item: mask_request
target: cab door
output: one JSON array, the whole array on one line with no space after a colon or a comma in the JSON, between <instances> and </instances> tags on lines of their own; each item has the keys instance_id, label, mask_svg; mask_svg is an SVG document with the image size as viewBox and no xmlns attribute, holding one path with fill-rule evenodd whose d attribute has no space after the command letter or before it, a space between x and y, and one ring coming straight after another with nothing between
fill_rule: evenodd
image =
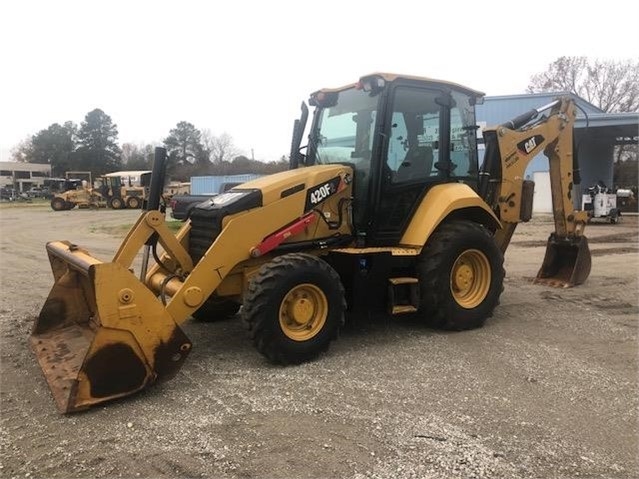
<instances>
[{"instance_id":1,"label":"cab door","mask_svg":"<svg viewBox=\"0 0 639 479\"><path fill-rule=\"evenodd\" d=\"M383 140L379 167L380 179L373 200L376 208L368 240L370 245L392 245L397 244L421 200L429 188L448 179L448 171L443 166L449 161L448 144L450 117L450 95L440 90L408 86L395 86L390 93L389 107L386 112L382 136Z\"/></svg>"}]
</instances>

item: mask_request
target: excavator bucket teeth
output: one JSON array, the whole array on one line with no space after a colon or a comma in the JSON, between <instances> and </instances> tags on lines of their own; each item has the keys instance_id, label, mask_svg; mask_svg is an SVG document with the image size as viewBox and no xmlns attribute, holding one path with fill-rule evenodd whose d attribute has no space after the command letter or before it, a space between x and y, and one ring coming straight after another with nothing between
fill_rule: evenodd
<instances>
[{"instance_id":1,"label":"excavator bucket teeth","mask_svg":"<svg viewBox=\"0 0 639 479\"><path fill-rule=\"evenodd\" d=\"M581 284L588 278L591 268L591 256L586 237L582 236L575 238L565 238L559 237L552 233L549 238L543 263L534 282L551 286L567 288Z\"/></svg>"},{"instance_id":2,"label":"excavator bucket teeth","mask_svg":"<svg viewBox=\"0 0 639 479\"><path fill-rule=\"evenodd\" d=\"M179 370L191 348L191 343L153 293L128 270L116 263L103 263L90 256L87 252L67 242L53 242L46 245L55 280L54 285L35 323L29 340L60 412L67 413L84 409L96 404L134 393L158 380L170 378Z\"/></svg>"}]
</instances>

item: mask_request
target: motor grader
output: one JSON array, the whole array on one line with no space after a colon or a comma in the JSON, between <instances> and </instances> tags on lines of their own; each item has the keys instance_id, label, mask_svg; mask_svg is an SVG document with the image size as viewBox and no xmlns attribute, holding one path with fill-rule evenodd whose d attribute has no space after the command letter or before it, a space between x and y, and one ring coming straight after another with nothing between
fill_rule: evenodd
<instances>
[{"instance_id":1,"label":"motor grader","mask_svg":"<svg viewBox=\"0 0 639 479\"><path fill-rule=\"evenodd\" d=\"M55 211L71 210L76 207L83 208L97 208L107 206L101 193L93 187L91 177L91 172L85 171L73 171L67 173L67 178L64 185L64 191L55 194L50 202L51 208ZM81 175L86 179L71 179L69 175Z\"/></svg>"},{"instance_id":2,"label":"motor grader","mask_svg":"<svg viewBox=\"0 0 639 479\"><path fill-rule=\"evenodd\" d=\"M198 205L180 231L174 235L166 226L160 198L164 182L166 151L157 147L147 208L133 226L110 262L101 262L83 248L66 240L46 244L55 283L34 325L30 342L61 412L71 412L139 391L156 381L172 377L184 363L193 345L179 326L191 317L217 321L240 312L256 348L273 363L294 364L310 360L326 351L344 323L346 312L383 310L392 315L414 315L433 327L460 331L482 326L498 304L504 281L503 257L517 224L532 217L533 182L523 180L527 163L541 151L549 158L555 228L548 241L545 259L534 281L552 286L569 287L586 281L591 265L587 241L583 233L588 215L573 208L573 185L578 181L573 146L574 102L566 97L483 132L486 147L481 169L478 160L475 108L484 94L457 84L419 77L378 73L342 87L315 91L308 102L315 108L305 149L300 147L309 114L305 103L293 133L289 170L245 183Z\"/></svg>"},{"instance_id":3,"label":"motor grader","mask_svg":"<svg viewBox=\"0 0 639 479\"><path fill-rule=\"evenodd\" d=\"M141 208L148 195L148 186L151 171L120 171L102 175L96 179L96 187L93 186L89 175L89 181L54 196L51 201L51 206L54 211L59 211L72 209L76 206L91 208L108 207L112 209L122 209L126 208L135 209ZM131 178L137 179L134 183Z\"/></svg>"}]
</instances>

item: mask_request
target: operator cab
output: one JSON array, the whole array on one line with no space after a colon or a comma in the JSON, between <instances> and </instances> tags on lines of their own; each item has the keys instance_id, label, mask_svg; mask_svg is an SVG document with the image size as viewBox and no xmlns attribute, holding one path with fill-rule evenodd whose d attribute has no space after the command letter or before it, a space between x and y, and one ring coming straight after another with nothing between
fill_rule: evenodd
<instances>
[{"instance_id":1,"label":"operator cab","mask_svg":"<svg viewBox=\"0 0 639 479\"><path fill-rule=\"evenodd\" d=\"M434 185L451 182L464 182L476 189L478 181L478 166L476 138L475 104L483 97L482 93L451 83L423 78L385 74L373 74L361 78L359 82L336 89L323 89L312 94L309 103L315 109L305 157L297 157L306 165L339 163L351 165L355 173L354 186L353 221L357 236L366 239L366 245L396 245L426 192Z\"/></svg>"}]
</instances>

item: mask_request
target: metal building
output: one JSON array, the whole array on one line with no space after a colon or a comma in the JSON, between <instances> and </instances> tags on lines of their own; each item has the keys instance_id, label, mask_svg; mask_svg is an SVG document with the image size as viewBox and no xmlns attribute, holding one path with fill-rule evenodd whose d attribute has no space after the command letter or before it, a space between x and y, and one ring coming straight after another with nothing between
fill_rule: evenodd
<instances>
[{"instance_id":1,"label":"metal building","mask_svg":"<svg viewBox=\"0 0 639 479\"><path fill-rule=\"evenodd\" d=\"M16 192L25 192L32 187L43 187L45 178L51 177L51 164L42 164L15 162L0 162L0 187L9 187L14 188Z\"/></svg>"},{"instance_id":2,"label":"metal building","mask_svg":"<svg viewBox=\"0 0 639 479\"><path fill-rule=\"evenodd\" d=\"M606 113L577 95L559 92L485 97L484 104L476 106L477 122L481 127L498 125L534 108L538 108L551 102L557 97L566 95L573 98L578 108L577 120L575 124L575 136L576 152L579 162L582 181L580 185L576 185L574 193L575 206L580 208L581 193L599 181L610 187L617 186L613 184L614 146L629 143L637 144L639 137L639 113ZM549 169L547 158L541 153L531 163L526 172L527 178L537 180L535 199L537 204L550 205L550 198L536 198L541 195L550 195L543 173L547 173ZM480 161L483 156L483 145L480 144Z\"/></svg>"}]
</instances>

